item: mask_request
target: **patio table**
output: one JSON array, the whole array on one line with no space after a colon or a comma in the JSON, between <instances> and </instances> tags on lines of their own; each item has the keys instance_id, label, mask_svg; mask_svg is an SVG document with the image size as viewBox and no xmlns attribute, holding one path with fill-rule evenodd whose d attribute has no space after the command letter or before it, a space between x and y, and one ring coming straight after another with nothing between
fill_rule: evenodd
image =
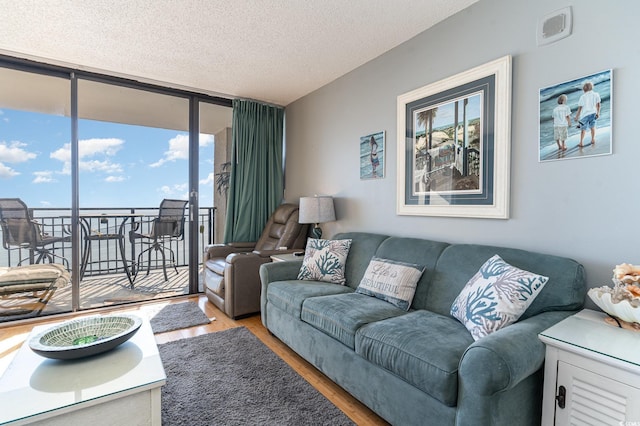
<instances>
[{"instance_id":1,"label":"patio table","mask_svg":"<svg viewBox=\"0 0 640 426\"><path fill-rule=\"evenodd\" d=\"M91 255L92 241L99 241L118 240L118 254L131 288L133 289L134 285L134 275L129 267L129 263L126 258L125 250L126 224L134 225L136 218L143 218L146 214L132 213L82 213L79 216L83 237L82 238L84 244L82 253L80 269L80 279L83 279ZM109 220L110 219L114 220L117 232L113 233L109 233L93 232L91 226L91 219ZM136 257L134 252L133 258Z\"/></svg>"}]
</instances>

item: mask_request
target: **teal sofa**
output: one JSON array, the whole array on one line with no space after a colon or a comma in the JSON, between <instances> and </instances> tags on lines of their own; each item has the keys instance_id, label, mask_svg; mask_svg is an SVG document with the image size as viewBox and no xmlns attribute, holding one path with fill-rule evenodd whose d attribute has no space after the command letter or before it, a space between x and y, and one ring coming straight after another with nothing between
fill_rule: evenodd
<instances>
[{"instance_id":1,"label":"teal sofa","mask_svg":"<svg viewBox=\"0 0 640 426\"><path fill-rule=\"evenodd\" d=\"M584 267L571 259L509 248L467 244L451 244L423 239L404 238L368 233L342 233L333 239L353 239L345 267L346 285L296 280L302 261L278 262L261 265L261 318L265 327L274 335L360 401L393 425L540 425L545 346L537 338L537 334L583 307L586 291ZM461 290L487 259L497 254L513 266L550 277L547 284L517 322L476 341L462 324L450 315L451 304ZM405 311L379 299L354 292L373 255L382 258L422 265L426 268L418 284L410 310Z\"/></svg>"}]
</instances>

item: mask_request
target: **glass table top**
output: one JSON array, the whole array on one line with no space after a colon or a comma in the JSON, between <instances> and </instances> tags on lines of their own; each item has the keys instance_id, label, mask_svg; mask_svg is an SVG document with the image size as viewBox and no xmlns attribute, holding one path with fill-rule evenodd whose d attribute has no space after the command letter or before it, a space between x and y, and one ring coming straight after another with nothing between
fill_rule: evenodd
<instances>
[{"instance_id":1,"label":"glass table top","mask_svg":"<svg viewBox=\"0 0 640 426\"><path fill-rule=\"evenodd\" d=\"M0 379L0 425L53 411L136 389L141 391L161 386L166 382L166 376L149 322L146 318L137 333L128 341L108 352L91 357L65 361L45 358L32 351L28 344L29 337L54 325L50 324L35 327Z\"/></svg>"},{"instance_id":2,"label":"glass table top","mask_svg":"<svg viewBox=\"0 0 640 426\"><path fill-rule=\"evenodd\" d=\"M606 313L586 309L576 314L567 318L539 334L543 340L547 339L554 340L563 344L580 348L635 365L640 367L640 332L620 328L605 322Z\"/></svg>"}]
</instances>

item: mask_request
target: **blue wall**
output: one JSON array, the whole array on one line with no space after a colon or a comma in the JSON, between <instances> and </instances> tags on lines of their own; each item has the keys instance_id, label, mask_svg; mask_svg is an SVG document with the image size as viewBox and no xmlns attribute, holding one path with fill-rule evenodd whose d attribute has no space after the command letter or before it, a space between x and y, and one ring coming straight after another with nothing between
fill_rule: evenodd
<instances>
[{"instance_id":1,"label":"blue wall","mask_svg":"<svg viewBox=\"0 0 640 426\"><path fill-rule=\"evenodd\" d=\"M455 242L485 243L527 249L574 258L585 265L590 286L609 285L614 265L624 262L640 264L640 203L639 178L640 140L632 135L639 119L640 71L640 3L624 0L605 2L586 0L562 3L552 0L482 0L465 10L315 92L286 107L286 199L295 203L301 195L326 194L335 196L338 221L324 225L325 237L344 231L367 231ZM504 56L512 55L512 78L510 216L509 220L401 216L396 214L396 100L399 95ZM607 69L613 69L613 155L538 163L539 89ZM359 180L359 137L384 130L387 143L385 179ZM537 20L565 6L572 6L574 31L569 37L545 46L536 45Z\"/></svg>"}]
</instances>

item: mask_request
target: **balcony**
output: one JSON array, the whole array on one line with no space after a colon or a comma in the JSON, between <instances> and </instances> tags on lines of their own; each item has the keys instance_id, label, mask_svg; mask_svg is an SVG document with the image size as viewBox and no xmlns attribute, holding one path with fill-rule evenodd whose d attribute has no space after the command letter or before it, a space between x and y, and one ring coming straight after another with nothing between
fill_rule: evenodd
<instances>
[{"instance_id":1,"label":"balcony","mask_svg":"<svg viewBox=\"0 0 640 426\"><path fill-rule=\"evenodd\" d=\"M151 221L158 216L158 208L90 208L80 210L81 231L79 237L79 271L69 271L79 274L79 297L81 310L189 294L189 222L185 223L184 238L171 241L168 246L175 255L176 272L167 256L167 278L165 282L161 256L151 251L150 263L147 255L137 258L146 247L140 239L129 239L129 232L149 233ZM0 322L71 311L72 283L57 289L43 306L37 306L37 299L29 294L3 296L0 300ZM71 213L69 209L43 208L31 210L32 217L40 223L44 231L52 235L67 237L64 242L56 243L49 249L72 264ZM205 245L213 243L215 211L214 207L199 208L198 216L198 264L201 264ZM21 259L23 265L35 262L35 254L28 249L17 249L7 250L0 248L0 266L17 266ZM187 207L186 218L191 217Z\"/></svg>"}]
</instances>

